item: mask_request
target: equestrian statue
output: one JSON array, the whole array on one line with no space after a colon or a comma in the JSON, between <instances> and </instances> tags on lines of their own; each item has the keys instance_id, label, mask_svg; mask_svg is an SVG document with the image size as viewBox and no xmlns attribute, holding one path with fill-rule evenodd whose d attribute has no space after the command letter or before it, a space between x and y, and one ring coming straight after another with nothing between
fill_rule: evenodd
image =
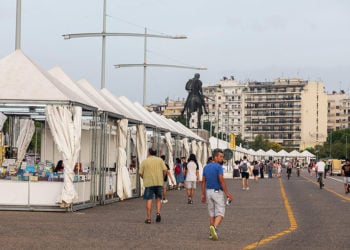
<instances>
[{"instance_id":1,"label":"equestrian statue","mask_svg":"<svg viewBox=\"0 0 350 250\"><path fill-rule=\"evenodd\" d=\"M200 76L197 72L191 80L190 78L186 84L185 90L186 89L188 91L188 95L185 103L184 108L181 113L182 117L186 111L186 123L189 128L190 124L191 115L193 112L197 112L197 128L201 128L201 117L203 113L203 109L206 114L208 114L208 111L206 109L203 92L202 89L202 83L200 79L199 81Z\"/></svg>"}]
</instances>

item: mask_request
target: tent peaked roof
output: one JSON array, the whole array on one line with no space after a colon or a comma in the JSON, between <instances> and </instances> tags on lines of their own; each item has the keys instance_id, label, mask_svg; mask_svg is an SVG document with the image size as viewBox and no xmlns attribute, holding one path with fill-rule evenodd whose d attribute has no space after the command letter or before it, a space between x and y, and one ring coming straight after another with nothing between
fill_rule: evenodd
<instances>
[{"instance_id":1,"label":"tent peaked roof","mask_svg":"<svg viewBox=\"0 0 350 250\"><path fill-rule=\"evenodd\" d=\"M304 150L301 154L303 156L310 157L314 157L316 156L307 150Z\"/></svg>"},{"instance_id":2,"label":"tent peaked roof","mask_svg":"<svg viewBox=\"0 0 350 250\"><path fill-rule=\"evenodd\" d=\"M301 155L301 153L297 152L299 151L294 150L290 152L289 151L289 155L292 157L300 157Z\"/></svg>"},{"instance_id":3,"label":"tent peaked roof","mask_svg":"<svg viewBox=\"0 0 350 250\"><path fill-rule=\"evenodd\" d=\"M98 105L101 110L114 114L121 116L123 114L119 114L117 110L111 105L109 103L99 92L99 91L94 88L90 82L89 83L86 79L82 79L78 81L77 80L77 84L81 89L83 91Z\"/></svg>"},{"instance_id":4,"label":"tent peaked roof","mask_svg":"<svg viewBox=\"0 0 350 250\"><path fill-rule=\"evenodd\" d=\"M77 95L81 99L82 103L86 104L93 107L98 108L98 105L90 98L85 94L85 92L80 89L77 85L63 70L63 69L57 66L48 71L49 75L50 74L57 79L68 88Z\"/></svg>"},{"instance_id":5,"label":"tent peaked roof","mask_svg":"<svg viewBox=\"0 0 350 250\"><path fill-rule=\"evenodd\" d=\"M283 156L281 157L285 156L289 156L289 153L283 149L281 150L276 154L279 156Z\"/></svg>"},{"instance_id":6,"label":"tent peaked roof","mask_svg":"<svg viewBox=\"0 0 350 250\"><path fill-rule=\"evenodd\" d=\"M267 151L266 150L266 155L269 156L277 156L277 154L274 150L270 149Z\"/></svg>"},{"instance_id":7,"label":"tent peaked roof","mask_svg":"<svg viewBox=\"0 0 350 250\"><path fill-rule=\"evenodd\" d=\"M260 149L257 151L256 150L256 155L259 156L265 156L266 152L264 150Z\"/></svg>"},{"instance_id":8,"label":"tent peaked roof","mask_svg":"<svg viewBox=\"0 0 350 250\"><path fill-rule=\"evenodd\" d=\"M104 88L100 90L100 92L105 99L117 110L127 118L135 123L140 123L142 120L142 118L137 114L133 112L129 109L124 106L117 97L112 94L108 89Z\"/></svg>"},{"instance_id":9,"label":"tent peaked roof","mask_svg":"<svg viewBox=\"0 0 350 250\"><path fill-rule=\"evenodd\" d=\"M144 113L140 111L140 109L135 106L127 97L123 96L119 96L117 99L122 103L122 105L132 112L137 113L139 117L141 117L142 120L145 125L151 125L159 128L164 129L158 122L157 120L152 119L149 115Z\"/></svg>"},{"instance_id":10,"label":"tent peaked roof","mask_svg":"<svg viewBox=\"0 0 350 250\"><path fill-rule=\"evenodd\" d=\"M0 93L0 100L19 101L17 100L26 101L52 101L67 102L71 101L76 102L80 102L79 98L61 83L29 58L20 50L17 50L1 60L0 61L0 86L2 90Z\"/></svg>"}]
</instances>

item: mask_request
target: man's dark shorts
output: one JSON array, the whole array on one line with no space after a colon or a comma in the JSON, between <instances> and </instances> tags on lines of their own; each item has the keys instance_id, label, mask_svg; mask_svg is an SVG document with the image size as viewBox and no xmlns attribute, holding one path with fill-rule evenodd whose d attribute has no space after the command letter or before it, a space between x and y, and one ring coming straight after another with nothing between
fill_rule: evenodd
<instances>
[{"instance_id":1,"label":"man's dark shorts","mask_svg":"<svg viewBox=\"0 0 350 250\"><path fill-rule=\"evenodd\" d=\"M249 179L249 172L242 172L241 175L242 173L242 178Z\"/></svg>"},{"instance_id":2,"label":"man's dark shorts","mask_svg":"<svg viewBox=\"0 0 350 250\"><path fill-rule=\"evenodd\" d=\"M144 191L144 194L143 199L146 200L150 200L154 198L154 195L157 200L157 198L162 199L162 191L163 187L161 186L152 186L150 187L146 187Z\"/></svg>"}]
</instances>

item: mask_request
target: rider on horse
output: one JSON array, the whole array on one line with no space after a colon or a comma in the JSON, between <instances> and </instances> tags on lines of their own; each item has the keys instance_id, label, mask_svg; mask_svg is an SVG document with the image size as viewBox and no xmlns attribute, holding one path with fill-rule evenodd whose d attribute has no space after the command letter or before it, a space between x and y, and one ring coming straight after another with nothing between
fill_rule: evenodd
<instances>
[{"instance_id":1,"label":"rider on horse","mask_svg":"<svg viewBox=\"0 0 350 250\"><path fill-rule=\"evenodd\" d=\"M205 104L204 97L202 89L202 83L199 79L200 76L197 72L194 76L194 78L189 80L186 84L186 89L189 93L185 103L184 108L182 111L182 116L185 111L187 111L187 116L190 116L189 112L193 112L197 111L200 115L204 112L202 112L202 107L203 107L206 114L208 113L206 109ZM195 106L194 106L192 101L198 98L199 100L199 105Z\"/></svg>"}]
</instances>

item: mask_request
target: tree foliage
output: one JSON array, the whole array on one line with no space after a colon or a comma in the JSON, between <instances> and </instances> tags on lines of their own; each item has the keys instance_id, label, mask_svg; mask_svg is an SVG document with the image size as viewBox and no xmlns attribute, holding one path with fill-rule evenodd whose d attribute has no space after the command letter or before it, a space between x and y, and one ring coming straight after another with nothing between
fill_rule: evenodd
<instances>
[{"instance_id":1,"label":"tree foliage","mask_svg":"<svg viewBox=\"0 0 350 250\"><path fill-rule=\"evenodd\" d=\"M349 146L350 138L350 130L349 128L347 129L333 131L329 134L326 141L323 145L314 147L313 150L314 155L315 154L320 158L325 158L344 159L348 157L349 159L350 155L350 144Z\"/></svg>"}]
</instances>

